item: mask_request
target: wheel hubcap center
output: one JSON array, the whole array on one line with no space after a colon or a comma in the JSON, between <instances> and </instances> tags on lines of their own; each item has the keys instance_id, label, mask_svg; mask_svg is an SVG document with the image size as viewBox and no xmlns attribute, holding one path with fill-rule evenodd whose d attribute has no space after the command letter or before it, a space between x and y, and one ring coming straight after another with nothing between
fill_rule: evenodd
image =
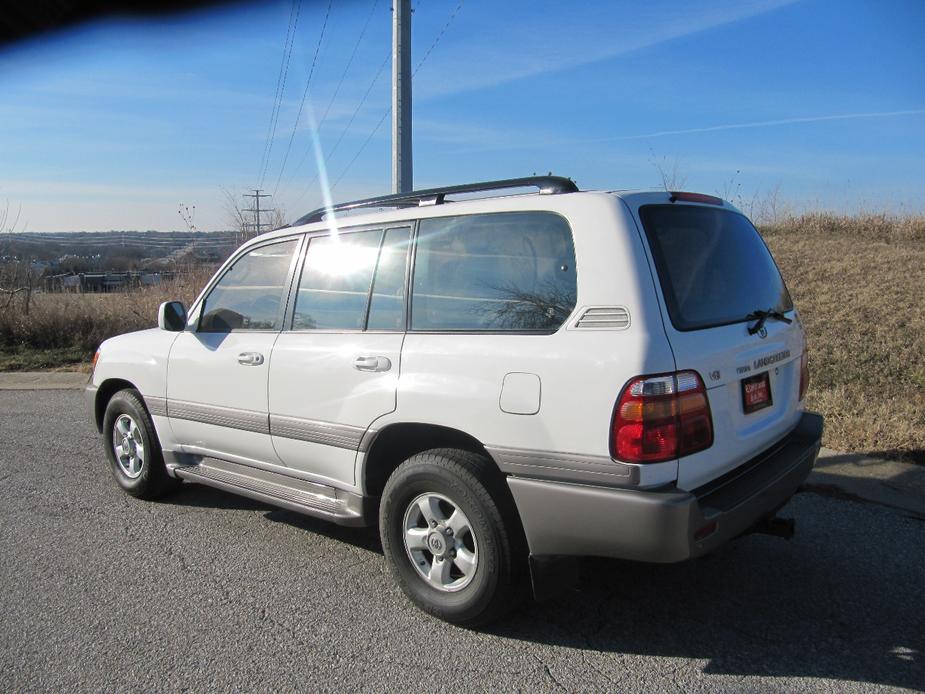
<instances>
[{"instance_id":1,"label":"wheel hubcap center","mask_svg":"<svg viewBox=\"0 0 925 694\"><path fill-rule=\"evenodd\" d=\"M427 536L427 546L435 557L443 558L446 554L451 544L448 538L439 530L434 530Z\"/></svg>"}]
</instances>

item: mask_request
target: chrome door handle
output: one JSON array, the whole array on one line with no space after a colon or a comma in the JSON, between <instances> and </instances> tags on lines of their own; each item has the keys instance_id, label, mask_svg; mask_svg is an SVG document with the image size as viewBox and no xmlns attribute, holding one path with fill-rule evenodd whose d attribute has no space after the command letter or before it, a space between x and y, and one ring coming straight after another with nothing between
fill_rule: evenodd
<instances>
[{"instance_id":1,"label":"chrome door handle","mask_svg":"<svg viewBox=\"0 0 925 694\"><path fill-rule=\"evenodd\" d=\"M357 370L373 372L384 372L390 370L392 365L389 358L382 356L370 356L362 355L355 358L354 366Z\"/></svg>"},{"instance_id":2,"label":"chrome door handle","mask_svg":"<svg viewBox=\"0 0 925 694\"><path fill-rule=\"evenodd\" d=\"M255 352L245 352L238 355L238 363L243 365L256 366L262 365L264 361L264 357L262 354Z\"/></svg>"}]
</instances>

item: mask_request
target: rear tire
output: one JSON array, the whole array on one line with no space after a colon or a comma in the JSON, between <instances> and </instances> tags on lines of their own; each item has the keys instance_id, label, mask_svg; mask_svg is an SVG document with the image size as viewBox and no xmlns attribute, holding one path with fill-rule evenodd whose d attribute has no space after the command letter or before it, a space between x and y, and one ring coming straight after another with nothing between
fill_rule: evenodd
<instances>
[{"instance_id":1,"label":"rear tire","mask_svg":"<svg viewBox=\"0 0 925 694\"><path fill-rule=\"evenodd\" d=\"M153 422L138 392L129 388L114 394L107 404L103 422L103 443L115 480L126 493L141 499L155 499L173 491L181 482L169 476L165 466L161 449Z\"/></svg>"},{"instance_id":2,"label":"rear tire","mask_svg":"<svg viewBox=\"0 0 925 694\"><path fill-rule=\"evenodd\" d=\"M499 473L484 456L456 449L433 449L412 456L395 470L386 484L380 507L380 532L383 549L393 574L405 594L422 610L447 622L470 627L485 624L499 617L516 605L523 592L518 590L526 567L523 535L515 510Z\"/></svg>"}]
</instances>

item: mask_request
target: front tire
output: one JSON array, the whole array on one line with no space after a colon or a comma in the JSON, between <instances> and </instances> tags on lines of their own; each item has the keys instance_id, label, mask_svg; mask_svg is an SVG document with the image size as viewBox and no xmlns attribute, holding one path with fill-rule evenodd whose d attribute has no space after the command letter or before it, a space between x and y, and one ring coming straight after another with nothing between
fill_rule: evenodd
<instances>
[{"instance_id":1,"label":"front tire","mask_svg":"<svg viewBox=\"0 0 925 694\"><path fill-rule=\"evenodd\" d=\"M518 519L498 473L484 456L456 449L433 449L411 457L396 469L387 482L380 507L380 532L384 552L394 576L405 594L421 609L443 620L464 626L478 626L496 619L516 604L525 563L524 543Z\"/></svg>"},{"instance_id":2,"label":"front tire","mask_svg":"<svg viewBox=\"0 0 925 694\"><path fill-rule=\"evenodd\" d=\"M115 393L107 404L103 424L103 442L114 478L121 488L130 495L143 499L156 499L175 489L180 481L170 477L167 472L153 422L138 392L129 388Z\"/></svg>"}]
</instances>

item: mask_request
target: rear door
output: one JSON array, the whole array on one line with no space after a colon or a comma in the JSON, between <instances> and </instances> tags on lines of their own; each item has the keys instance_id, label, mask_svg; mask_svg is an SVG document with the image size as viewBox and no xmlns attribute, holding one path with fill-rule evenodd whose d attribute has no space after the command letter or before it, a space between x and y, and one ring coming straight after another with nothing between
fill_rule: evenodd
<instances>
[{"instance_id":1,"label":"rear door","mask_svg":"<svg viewBox=\"0 0 925 694\"><path fill-rule=\"evenodd\" d=\"M804 344L803 333L785 285L771 255L756 229L740 212L722 206L676 203L643 205L638 211L661 289L664 324L679 370L696 369L707 387L714 428L714 445L709 449L680 459L678 487L691 490L725 473L774 444L797 423L802 406L799 400L800 360ZM783 314L760 321L758 311Z\"/></svg>"},{"instance_id":2,"label":"rear door","mask_svg":"<svg viewBox=\"0 0 925 694\"><path fill-rule=\"evenodd\" d=\"M274 346L269 375L270 424L274 446L284 464L324 481L355 484L355 458L364 434L375 419L395 409L402 343L405 335L405 287L411 232L410 225L313 236L309 240L295 295L291 329L282 333Z\"/></svg>"}]
</instances>

